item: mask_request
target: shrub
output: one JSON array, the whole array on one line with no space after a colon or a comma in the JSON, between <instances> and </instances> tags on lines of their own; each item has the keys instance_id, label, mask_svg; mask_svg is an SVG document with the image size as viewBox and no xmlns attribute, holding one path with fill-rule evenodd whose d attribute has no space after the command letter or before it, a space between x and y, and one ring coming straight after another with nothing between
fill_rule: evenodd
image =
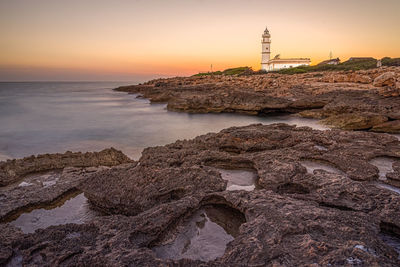
<instances>
[{"instance_id":1,"label":"shrub","mask_svg":"<svg viewBox=\"0 0 400 267\"><path fill-rule=\"evenodd\" d=\"M394 58L386 57L382 59L382 65L387 66L400 66L400 58Z\"/></svg>"},{"instance_id":2,"label":"shrub","mask_svg":"<svg viewBox=\"0 0 400 267\"><path fill-rule=\"evenodd\" d=\"M270 71L270 72L282 74L298 74L311 72L332 71L338 71L361 70L375 68L377 65L377 60L371 57L369 58L351 58L347 61L340 63L337 65L330 65L300 66L292 68L276 70L277 71ZM223 71L208 72L196 74L192 76L220 75L247 75L264 74L269 72L264 70L253 71L251 67L244 67L230 68ZM394 58L386 57L382 59L382 65L387 66L400 66L400 58Z\"/></svg>"},{"instance_id":3,"label":"shrub","mask_svg":"<svg viewBox=\"0 0 400 267\"><path fill-rule=\"evenodd\" d=\"M247 67L243 67L231 68L227 69L221 72L221 71L209 72L199 73L192 76L198 76L217 75L249 75L254 74L254 70L253 72L252 68L245 66Z\"/></svg>"},{"instance_id":4,"label":"shrub","mask_svg":"<svg viewBox=\"0 0 400 267\"><path fill-rule=\"evenodd\" d=\"M352 58L346 61L337 65L328 65L330 64L325 65L305 66L301 66L288 69L283 69L272 72L283 74L295 74L312 72L327 71L335 71L358 70L375 68L377 64L377 60L373 58Z\"/></svg>"}]
</instances>

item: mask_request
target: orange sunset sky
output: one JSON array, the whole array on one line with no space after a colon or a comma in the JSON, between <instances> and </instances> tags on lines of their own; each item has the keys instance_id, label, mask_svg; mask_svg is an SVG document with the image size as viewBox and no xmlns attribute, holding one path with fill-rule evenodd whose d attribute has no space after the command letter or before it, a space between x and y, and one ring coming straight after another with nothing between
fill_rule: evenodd
<instances>
[{"instance_id":1,"label":"orange sunset sky","mask_svg":"<svg viewBox=\"0 0 400 267\"><path fill-rule=\"evenodd\" d=\"M254 69L260 69L261 35L267 25L272 37L272 56L279 53L283 57L310 57L313 64L328 58L330 52L344 60L352 56L400 57L400 0L281 0L277 1L267 0L181 0L78 0L0 0L0 81L71 80L87 80L142 81L153 77L187 75L209 70L212 63L214 70L240 66L250 66Z\"/></svg>"}]
</instances>

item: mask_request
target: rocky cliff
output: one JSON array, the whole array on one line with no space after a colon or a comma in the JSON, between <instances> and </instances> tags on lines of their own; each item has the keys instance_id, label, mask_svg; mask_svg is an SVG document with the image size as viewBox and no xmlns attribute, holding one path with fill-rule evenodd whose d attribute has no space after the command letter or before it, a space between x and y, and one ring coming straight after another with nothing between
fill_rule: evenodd
<instances>
[{"instance_id":1,"label":"rocky cliff","mask_svg":"<svg viewBox=\"0 0 400 267\"><path fill-rule=\"evenodd\" d=\"M283 112L296 113L301 116L324 119L323 123L335 127L353 130L370 130L380 132L400 133L400 67L384 67L370 70L331 72L317 72L302 74L287 75L274 73L254 75L231 76L221 75L182 77L153 80L140 85L119 87L115 90L139 94L153 102L166 102L169 110L195 113L224 112L235 112L256 115L263 115L276 112Z\"/></svg>"}]
</instances>

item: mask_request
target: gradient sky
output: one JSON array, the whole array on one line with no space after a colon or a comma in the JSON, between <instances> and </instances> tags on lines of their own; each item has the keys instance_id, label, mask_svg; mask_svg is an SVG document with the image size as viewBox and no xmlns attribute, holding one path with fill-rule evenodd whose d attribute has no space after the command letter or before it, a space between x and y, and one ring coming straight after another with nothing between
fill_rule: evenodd
<instances>
[{"instance_id":1,"label":"gradient sky","mask_svg":"<svg viewBox=\"0 0 400 267\"><path fill-rule=\"evenodd\" d=\"M345 61L350 56L400 57L400 0L245 0L103 0L0 0L0 81L65 80L120 80L139 81L158 76L187 75L209 70L212 63L214 70L238 66L250 66L254 69L260 69L261 34L267 25L272 35L272 56L279 53L282 57L310 57L313 64L328 58L329 52Z\"/></svg>"}]
</instances>

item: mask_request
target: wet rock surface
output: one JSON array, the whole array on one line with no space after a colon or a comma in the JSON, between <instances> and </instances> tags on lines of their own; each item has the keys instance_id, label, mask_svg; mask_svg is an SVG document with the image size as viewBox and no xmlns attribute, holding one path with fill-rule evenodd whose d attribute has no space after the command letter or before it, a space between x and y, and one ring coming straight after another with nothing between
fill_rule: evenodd
<instances>
[{"instance_id":1,"label":"wet rock surface","mask_svg":"<svg viewBox=\"0 0 400 267\"><path fill-rule=\"evenodd\" d=\"M228 181L227 185L226 190L231 191L238 190L242 190L251 191L257 188L258 188L257 179L258 179L257 174L254 170L236 170L216 169L220 172L221 176L224 180Z\"/></svg>"},{"instance_id":2,"label":"wet rock surface","mask_svg":"<svg viewBox=\"0 0 400 267\"><path fill-rule=\"evenodd\" d=\"M100 152L76 153L68 152L64 154L49 154L29 157L22 159L5 161L1 163L2 178L7 177L2 181L15 181L6 186L0 187L0 222L10 221L18 217L21 213L30 211L34 209L55 205L66 200L78 192L77 186L91 175L109 169L112 165L135 164L121 152L114 149L107 149Z\"/></svg>"},{"instance_id":3,"label":"wet rock surface","mask_svg":"<svg viewBox=\"0 0 400 267\"><path fill-rule=\"evenodd\" d=\"M231 112L244 113L252 115L264 115L278 112L297 113L301 116L321 119L325 118L328 124L335 127L352 130L369 129L373 127L375 131L393 133L400 133L399 127L400 93L400 67L384 67L370 70L338 72L320 72L290 75L272 73L260 75L238 76L225 76L221 75L193 77L181 77L153 80L140 85L126 86L118 88L116 90L139 94L143 97L149 98L153 102L166 102L168 110L196 113L210 113Z\"/></svg>"},{"instance_id":4,"label":"wet rock surface","mask_svg":"<svg viewBox=\"0 0 400 267\"><path fill-rule=\"evenodd\" d=\"M245 218L243 214L232 209L218 205L214 206L206 206L198 210L189 218L181 222L174 230L178 232L174 240L169 240L170 234L162 238L165 240L160 240L152 249L155 253L157 257L167 259L189 259L207 261L213 260L224 255L227 244L232 241L239 233L239 228L241 224L245 222Z\"/></svg>"},{"instance_id":5,"label":"wet rock surface","mask_svg":"<svg viewBox=\"0 0 400 267\"><path fill-rule=\"evenodd\" d=\"M111 166L131 162L131 160L121 152L113 148L109 148L99 152L88 152L84 153L78 152L71 152L69 151L63 154L46 154L35 156L26 157L22 159L17 159L0 162L0 186L5 186L10 184L19 180L28 174L52 170L60 170L66 167L82 167L105 166Z\"/></svg>"},{"instance_id":6,"label":"wet rock surface","mask_svg":"<svg viewBox=\"0 0 400 267\"><path fill-rule=\"evenodd\" d=\"M20 229L25 233L32 233L38 229L43 229L55 225L61 225L70 223L81 224L95 219L102 214L91 209L86 197L85 197L83 193L77 192L64 200L58 202L53 205L43 205L43 208L37 208L32 210L32 211L19 214L19 217L11 222L9 223Z\"/></svg>"},{"instance_id":7,"label":"wet rock surface","mask_svg":"<svg viewBox=\"0 0 400 267\"><path fill-rule=\"evenodd\" d=\"M163 146L147 148L138 163L114 167L91 174L78 185L93 206L110 214L82 224L69 224L40 229L31 234L24 234L10 224L0 224L0 262L14 261L29 265L64 265L199 266L327 266L359 266L399 266L397 241L400 236L400 194L377 185L389 181L389 177L399 175L400 143L395 137L385 134L362 132L348 132L340 130L320 131L305 127L294 127L283 124L236 127ZM255 173L257 187L253 190L227 190L228 183L217 169L242 171L249 170ZM380 178L387 164L381 168L376 158L393 159L390 171L386 172L386 180Z\"/></svg>"}]
</instances>

